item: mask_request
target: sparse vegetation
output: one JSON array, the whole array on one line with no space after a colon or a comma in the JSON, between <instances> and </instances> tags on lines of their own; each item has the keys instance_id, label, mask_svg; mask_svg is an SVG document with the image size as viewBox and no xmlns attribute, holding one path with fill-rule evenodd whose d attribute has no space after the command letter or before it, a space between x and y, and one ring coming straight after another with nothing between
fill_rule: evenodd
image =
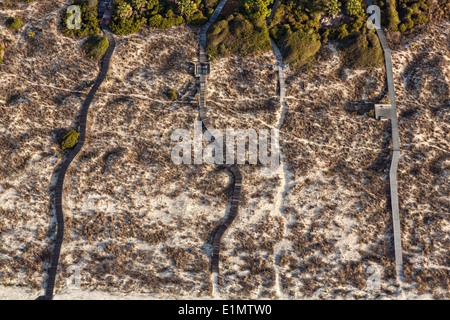
<instances>
[{"instance_id":1,"label":"sparse vegetation","mask_svg":"<svg viewBox=\"0 0 450 320\"><path fill-rule=\"evenodd\" d=\"M5 48L0 45L0 63L3 62L3 59Z\"/></svg>"},{"instance_id":2,"label":"sparse vegetation","mask_svg":"<svg viewBox=\"0 0 450 320\"><path fill-rule=\"evenodd\" d=\"M173 101L177 100L178 96L177 95L177 91L174 89L169 89L167 93L168 98Z\"/></svg>"},{"instance_id":3,"label":"sparse vegetation","mask_svg":"<svg viewBox=\"0 0 450 320\"><path fill-rule=\"evenodd\" d=\"M198 113L190 102L196 87L189 63L198 57L197 44L186 31L152 32L151 37L132 37L132 47L139 49L139 55L127 54L131 44L120 46L113 62L113 80L103 83L103 95L89 115L88 142L68 170L65 187L66 228L57 281L57 291L65 290L65 277L72 274L68 267L79 264L82 275L82 290L113 291L115 295L143 292L146 297L211 297L210 262L207 247L229 201L232 177L211 165L174 166L170 158L170 132L175 128L190 128ZM329 299L374 297L366 291L367 267L373 263L381 267L382 291L374 293L381 298L397 298L392 251L388 172L391 155L389 121L375 123L364 115L375 101L383 101L387 95L384 70L352 72L322 59L312 73L289 72L286 80L289 98L281 136L287 169L296 179L283 201L284 213L279 216L266 211L281 185L277 178L269 185L253 166L243 166L243 202L239 214L253 219L237 219L229 230L220 264L222 268L219 283L222 296L229 299L262 298L274 299L277 274L285 298L312 297L326 287ZM4 77L1 92L12 104L0 105L0 116L6 130L2 133L0 156L2 206L0 210L1 284L16 289L41 288L52 256L48 222L53 170L57 168L55 152L62 158L64 153L57 144L48 145L48 134L55 128L66 127L80 106L96 73L92 63L83 63L78 54L63 54L67 47L46 45L24 60L12 50L4 59L16 68L3 69L16 75ZM446 179L448 142L445 138L445 120L449 89L445 77L445 28L433 28L433 33L418 35L416 46L397 46L393 59L396 82L402 131L402 158L398 178L402 218L403 249L405 254L405 281L413 298L419 292L440 299L450 298L444 230L449 224L441 210L447 206ZM215 71L208 80L209 102L218 128L261 125L260 119L269 124L279 105L277 97L277 72L268 68L275 61L270 53L250 58L223 59L213 66ZM52 44L54 33L36 31L46 25L45 17L55 13L45 12L32 19L37 36L29 41ZM176 109L167 97L167 88L180 90ZM345 16L339 25L352 32L354 18ZM349 117L344 111L349 100L361 113ZM42 85L19 85L24 72L31 73L30 80ZM281 42L288 32L309 31L307 27L296 30L288 21ZM271 109L256 110L268 98L273 100ZM407 118L403 112L415 107L415 114ZM326 38L321 26L314 34ZM351 79L340 79L341 74L351 75ZM330 36L334 36L334 27L328 27ZM79 94L54 88L77 90ZM5 30L10 39L18 37ZM279 243L287 244L277 253ZM433 266L429 266L427 257L432 257ZM437 140L440 148L432 148ZM345 282L345 291L338 287Z\"/></svg>"}]
</instances>

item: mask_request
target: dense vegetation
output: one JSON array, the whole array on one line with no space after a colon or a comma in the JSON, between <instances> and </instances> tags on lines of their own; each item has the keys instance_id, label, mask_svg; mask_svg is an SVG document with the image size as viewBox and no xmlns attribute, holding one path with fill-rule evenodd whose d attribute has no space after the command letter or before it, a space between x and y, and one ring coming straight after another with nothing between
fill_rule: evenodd
<instances>
[{"instance_id":1,"label":"dense vegetation","mask_svg":"<svg viewBox=\"0 0 450 320\"><path fill-rule=\"evenodd\" d=\"M294 68L309 67L313 62L322 45L330 39L340 42L339 50L347 65L356 68L369 68L382 66L383 61L380 46L373 32L368 32L367 26L366 1L360 0L282 0L278 5L277 10L269 26L266 25L266 19L270 14L274 0L234 0L226 4L225 12L208 31L208 42L207 53L213 59L219 56L227 56L231 54L250 55L271 49L269 34L275 40L287 62ZM116 34L128 34L138 31L143 23L147 22L150 27L167 28L185 23L193 25L203 25L212 13L219 0L179 0L175 1L159 0L115 0L111 28ZM406 31L417 25L427 22L428 0L375 0L374 4L379 5L382 10L382 23L394 31ZM324 23L324 19L331 19L330 23Z\"/></svg>"},{"instance_id":2,"label":"dense vegetation","mask_svg":"<svg viewBox=\"0 0 450 320\"><path fill-rule=\"evenodd\" d=\"M265 22L270 13L274 0L229 0L223 13L208 31L208 42L207 53L212 58L234 54L251 55L271 49L269 34L279 46L286 61L294 68L303 68L312 65L322 45L329 40L339 41L339 51L348 67L357 68L369 68L382 66L383 55L374 33L367 29L366 0L281 0L269 25ZM169 28L177 25L186 24L202 26L207 21L220 0L114 0L110 29L119 36L138 32L143 24L158 28ZM427 21L429 0L373 0L382 10L382 23L391 30L404 32ZM98 34L100 30L97 15L97 1L75 0L73 4L80 5L82 14L82 29L67 29L65 22L71 15L65 14L63 21L63 29L66 35L81 37ZM449 0L440 0L447 3Z\"/></svg>"},{"instance_id":3,"label":"dense vegetation","mask_svg":"<svg viewBox=\"0 0 450 320\"><path fill-rule=\"evenodd\" d=\"M232 3L226 10L232 13L225 17L221 16L218 20L208 31L208 40L207 53L213 59L218 56L227 56L231 54L250 55L265 51L270 50L271 46L269 35L269 31L266 23L266 19L270 14L269 6L273 3L273 0L239 0L233 7Z\"/></svg>"},{"instance_id":4,"label":"dense vegetation","mask_svg":"<svg viewBox=\"0 0 450 320\"><path fill-rule=\"evenodd\" d=\"M107 37L105 36L92 35L84 42L83 47L85 54L92 58L100 60L106 52L109 46L109 41Z\"/></svg>"},{"instance_id":5,"label":"dense vegetation","mask_svg":"<svg viewBox=\"0 0 450 320\"><path fill-rule=\"evenodd\" d=\"M355 68L369 68L378 67L383 64L383 53L375 34L366 27L367 16L366 11L367 6L366 1L360 0L281 0L278 5L274 16L269 25L269 33L280 48L286 61L294 68L308 67L313 63L321 45L329 40L339 41L339 50L347 66ZM243 54L250 54L270 48L266 34L266 29L260 19L269 15L273 0L239 0L239 4L235 11L227 17L223 17L209 30L208 53L211 57L228 55L232 53ZM382 24L389 27L393 31L406 31L427 21L428 0L380 0L374 1L382 10ZM239 25L241 31L234 35L235 25Z\"/></svg>"},{"instance_id":6,"label":"dense vegetation","mask_svg":"<svg viewBox=\"0 0 450 320\"><path fill-rule=\"evenodd\" d=\"M388 27L392 31L399 31L404 32L411 29L415 26L428 22L427 13L429 4L429 0L377 0L373 2L382 9L382 24Z\"/></svg>"},{"instance_id":7,"label":"dense vegetation","mask_svg":"<svg viewBox=\"0 0 450 320\"><path fill-rule=\"evenodd\" d=\"M232 53L236 53L242 55L250 55L262 51L271 49L271 47L268 30L264 16L256 16L252 18L247 18L242 14L237 12L233 15L231 15L215 24L209 29L208 37L207 54L212 57L221 56L226 56Z\"/></svg>"},{"instance_id":8,"label":"dense vegetation","mask_svg":"<svg viewBox=\"0 0 450 320\"><path fill-rule=\"evenodd\" d=\"M366 31L368 29L362 29L365 31L358 33L354 33L344 39L339 49L340 54L345 64L350 67L357 69L364 69L382 66L384 62L383 51L374 30Z\"/></svg>"},{"instance_id":9,"label":"dense vegetation","mask_svg":"<svg viewBox=\"0 0 450 320\"><path fill-rule=\"evenodd\" d=\"M97 34L101 31L98 19L98 11L97 0L76 0L72 2L72 5L77 5L80 7L81 15L81 29L69 29L67 26L67 19L69 22L73 22L74 17L72 17L73 13L67 13L65 9L63 12L63 17L61 21L62 30L64 35L77 38L83 38L87 36Z\"/></svg>"},{"instance_id":10,"label":"dense vegetation","mask_svg":"<svg viewBox=\"0 0 450 320\"><path fill-rule=\"evenodd\" d=\"M206 23L213 10L217 3L217 0L178 0L175 2L164 0L115 0L113 4L113 9L111 25L111 30L115 33L121 35L133 33L139 31L142 24L147 23L150 27L161 28L163 29L182 24L187 23L191 25L202 25Z\"/></svg>"},{"instance_id":11,"label":"dense vegetation","mask_svg":"<svg viewBox=\"0 0 450 320\"><path fill-rule=\"evenodd\" d=\"M124 35L134 33L140 30L142 24L146 22L146 18L142 16L144 8L142 6L143 3L146 6L152 7L151 1L141 1L137 0L129 1L122 0L118 1L114 1L113 6L112 21L111 19L110 27L113 32L119 35Z\"/></svg>"},{"instance_id":12,"label":"dense vegetation","mask_svg":"<svg viewBox=\"0 0 450 320\"><path fill-rule=\"evenodd\" d=\"M347 66L357 68L381 67L383 60L383 54L378 43L378 39L372 35L367 35L365 5L359 0L348 0L344 1L334 0L320 0L316 1L304 0L286 0L280 3L270 25L270 33L278 45L283 54L292 67L297 68L308 67L313 63L321 45L329 40L335 40L340 42L340 52ZM358 54L369 54L364 57L359 57ZM328 24L323 23L324 19L329 20Z\"/></svg>"},{"instance_id":13,"label":"dense vegetation","mask_svg":"<svg viewBox=\"0 0 450 320\"><path fill-rule=\"evenodd\" d=\"M294 32L288 30L286 35L283 40L282 45L284 58L284 62L290 64L294 68L310 64L314 59L315 55L321 46L320 35L311 29L307 30L301 29Z\"/></svg>"}]
</instances>

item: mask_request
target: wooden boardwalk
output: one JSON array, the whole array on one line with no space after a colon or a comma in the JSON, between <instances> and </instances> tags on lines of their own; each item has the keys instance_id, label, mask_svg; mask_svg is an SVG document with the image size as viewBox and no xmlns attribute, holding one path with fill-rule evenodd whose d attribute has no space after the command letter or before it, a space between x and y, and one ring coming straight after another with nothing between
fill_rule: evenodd
<instances>
[{"instance_id":1,"label":"wooden boardwalk","mask_svg":"<svg viewBox=\"0 0 450 320\"><path fill-rule=\"evenodd\" d=\"M57 231L50 267L48 274L45 295L37 298L41 300L52 300L59 261L60 253L64 235L64 217L62 207L63 188L65 175L67 170L72 162L79 153L85 143L86 135L86 124L89 107L98 89L104 80L108 71L111 57L116 45L115 40L107 25L101 23L101 29L108 38L109 42L109 46L102 60L100 72L93 86L89 92L79 112L77 119L79 127L79 139L77 144L69 153L60 167L57 177L55 192L55 207L57 222Z\"/></svg>"},{"instance_id":2,"label":"wooden boardwalk","mask_svg":"<svg viewBox=\"0 0 450 320\"><path fill-rule=\"evenodd\" d=\"M401 235L400 220L397 185L397 169L400 152L397 111L395 95L395 90L393 76L391 52L383 28L380 29L376 29L377 34L384 52L385 56L386 71L389 95L391 103L391 112L390 116L392 132L393 149L393 153L389 177L390 175L390 188L391 202L393 226L395 254L396 272L397 277L401 284L403 281L403 263L402 256ZM372 5L372 0L367 0L368 7Z\"/></svg>"},{"instance_id":3,"label":"wooden boardwalk","mask_svg":"<svg viewBox=\"0 0 450 320\"><path fill-rule=\"evenodd\" d=\"M220 251L221 241L224 234L229 227L236 218L238 214L242 182L242 176L237 165L233 165L229 166L224 166L234 175L233 192L230 211L228 216L225 220L219 227L214 235L213 242L213 250L211 260L211 271L217 273L219 272ZM202 28L200 34L199 59L201 63L209 63L206 53L207 41L207 32L209 28L214 22L220 14L227 1L225 0L221 0L208 21ZM202 122L206 130L212 134L216 131L212 126L207 116L206 97L206 74L200 73L199 79L200 85L199 114ZM226 154L226 143L223 149L224 157Z\"/></svg>"}]
</instances>

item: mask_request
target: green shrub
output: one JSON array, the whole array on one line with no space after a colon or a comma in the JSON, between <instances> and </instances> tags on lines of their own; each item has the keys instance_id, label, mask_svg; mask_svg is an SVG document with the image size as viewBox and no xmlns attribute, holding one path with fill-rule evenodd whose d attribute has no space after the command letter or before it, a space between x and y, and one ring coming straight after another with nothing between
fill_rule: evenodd
<instances>
[{"instance_id":1,"label":"green shrub","mask_svg":"<svg viewBox=\"0 0 450 320\"><path fill-rule=\"evenodd\" d=\"M274 41L278 43L282 39L286 36L287 32L291 30L290 25L288 24L284 24L280 25L274 25L270 30L270 34Z\"/></svg>"},{"instance_id":2,"label":"green shrub","mask_svg":"<svg viewBox=\"0 0 450 320\"><path fill-rule=\"evenodd\" d=\"M404 23L403 23L399 25L399 30L400 32L404 32L408 29L406 24Z\"/></svg>"},{"instance_id":3,"label":"green shrub","mask_svg":"<svg viewBox=\"0 0 450 320\"><path fill-rule=\"evenodd\" d=\"M81 17L81 29L71 29L67 28L67 20L71 21L72 17L72 13L67 14L66 10L63 10L63 16L61 20L62 33L67 36L77 38L83 38L90 35L98 34L101 30L99 25L98 14L98 10L97 1L81 0L76 0L71 3L71 5L77 5L80 7Z\"/></svg>"},{"instance_id":4,"label":"green shrub","mask_svg":"<svg viewBox=\"0 0 450 320\"><path fill-rule=\"evenodd\" d=\"M295 32L289 31L286 36L282 43L281 51L282 50L285 63L289 63L292 68L297 68L302 67L310 63L314 60L315 55L321 46L320 35L312 30L304 31L306 30L299 30Z\"/></svg>"},{"instance_id":5,"label":"green shrub","mask_svg":"<svg viewBox=\"0 0 450 320\"><path fill-rule=\"evenodd\" d=\"M219 0L204 0L206 8L215 8L219 2Z\"/></svg>"},{"instance_id":6,"label":"green shrub","mask_svg":"<svg viewBox=\"0 0 450 320\"><path fill-rule=\"evenodd\" d=\"M266 23L265 18L261 17L256 19L249 20L240 14L230 15L226 20L222 20L216 23L209 29L208 36L208 41L207 52L213 59L217 56L226 56L230 54L238 54L244 56L252 55L263 51L270 50L271 46L268 29Z\"/></svg>"},{"instance_id":7,"label":"green shrub","mask_svg":"<svg viewBox=\"0 0 450 320\"><path fill-rule=\"evenodd\" d=\"M75 130L72 129L65 134L60 143L61 149L63 150L72 148L78 143L79 133Z\"/></svg>"},{"instance_id":8,"label":"green shrub","mask_svg":"<svg viewBox=\"0 0 450 320\"><path fill-rule=\"evenodd\" d=\"M426 23L428 20L426 16L426 15L420 13L416 13L411 16L411 17L414 24L417 25Z\"/></svg>"},{"instance_id":9,"label":"green shrub","mask_svg":"<svg viewBox=\"0 0 450 320\"><path fill-rule=\"evenodd\" d=\"M349 15L358 16L362 15L363 13L362 7L361 4L361 0L348 0L346 4L346 10Z\"/></svg>"},{"instance_id":10,"label":"green shrub","mask_svg":"<svg viewBox=\"0 0 450 320\"><path fill-rule=\"evenodd\" d=\"M351 28L350 33L352 33L358 31L365 25L366 21L362 19L357 19L356 21L351 24Z\"/></svg>"},{"instance_id":11,"label":"green shrub","mask_svg":"<svg viewBox=\"0 0 450 320\"><path fill-rule=\"evenodd\" d=\"M343 4L337 0L330 0L329 2L328 0L327 11L330 16L334 16L338 14L341 10L341 5Z\"/></svg>"},{"instance_id":12,"label":"green shrub","mask_svg":"<svg viewBox=\"0 0 450 320\"><path fill-rule=\"evenodd\" d=\"M354 33L347 37L339 47L338 50L345 65L355 69L369 69L383 66L384 62L384 55L380 44L378 38L372 30L365 33Z\"/></svg>"},{"instance_id":13,"label":"green shrub","mask_svg":"<svg viewBox=\"0 0 450 320\"><path fill-rule=\"evenodd\" d=\"M189 22L189 24L197 26L204 25L208 20L200 11L193 16Z\"/></svg>"},{"instance_id":14,"label":"green shrub","mask_svg":"<svg viewBox=\"0 0 450 320\"><path fill-rule=\"evenodd\" d=\"M338 28L333 29L330 33L330 38L334 40L337 40L341 41L349 35L349 33L347 29L347 25L345 23L341 23Z\"/></svg>"},{"instance_id":15,"label":"green shrub","mask_svg":"<svg viewBox=\"0 0 450 320\"><path fill-rule=\"evenodd\" d=\"M388 24L388 28L392 31L398 31L398 26L400 22L399 16L397 11L396 8L396 1L394 0L387 0L387 8Z\"/></svg>"},{"instance_id":16,"label":"green shrub","mask_svg":"<svg viewBox=\"0 0 450 320\"><path fill-rule=\"evenodd\" d=\"M197 4L192 0L177 0L178 2L178 10L182 16L189 20L197 10Z\"/></svg>"},{"instance_id":17,"label":"green shrub","mask_svg":"<svg viewBox=\"0 0 450 320\"><path fill-rule=\"evenodd\" d=\"M144 1L118 0L113 2L113 7L111 20L109 26L112 32L118 35L126 35L138 32L140 29L142 24L147 22L147 20L144 16L144 14L148 8L159 10L159 2L151 0L152 1Z\"/></svg>"},{"instance_id":18,"label":"green shrub","mask_svg":"<svg viewBox=\"0 0 450 320\"><path fill-rule=\"evenodd\" d=\"M127 19L121 19L117 17L112 18L112 19L109 25L111 31L118 35L125 35L135 33L139 31L141 27L142 24L146 22L146 19L135 15L134 14L131 18Z\"/></svg>"},{"instance_id":19,"label":"green shrub","mask_svg":"<svg viewBox=\"0 0 450 320\"><path fill-rule=\"evenodd\" d=\"M175 26L180 25L184 22L184 18L180 16L173 16L169 18L165 18L158 14L151 17L148 21L148 25L152 27L158 28L165 29Z\"/></svg>"},{"instance_id":20,"label":"green shrub","mask_svg":"<svg viewBox=\"0 0 450 320\"><path fill-rule=\"evenodd\" d=\"M101 59L106 52L109 46L109 41L107 37L105 36L102 37L97 35L91 35L85 42L83 46L83 49L86 54L87 55L95 59Z\"/></svg>"},{"instance_id":21,"label":"green shrub","mask_svg":"<svg viewBox=\"0 0 450 320\"><path fill-rule=\"evenodd\" d=\"M167 95L169 99L173 101L177 100L178 96L177 98L177 91L175 89L171 89L167 91Z\"/></svg>"},{"instance_id":22,"label":"green shrub","mask_svg":"<svg viewBox=\"0 0 450 320\"><path fill-rule=\"evenodd\" d=\"M118 1L115 6L114 9L114 13L118 18L123 19L127 19L131 17L133 13L133 9L131 5L128 3L124 1Z\"/></svg>"},{"instance_id":23,"label":"green shrub","mask_svg":"<svg viewBox=\"0 0 450 320\"><path fill-rule=\"evenodd\" d=\"M247 17L251 18L252 19L254 18L267 17L270 15L271 11L268 7L270 5L275 1L271 0L239 0L239 4L245 13Z\"/></svg>"},{"instance_id":24,"label":"green shrub","mask_svg":"<svg viewBox=\"0 0 450 320\"><path fill-rule=\"evenodd\" d=\"M11 17L6 20L6 25L9 29L13 30L17 30L22 26L22 22L20 18L13 18Z\"/></svg>"},{"instance_id":25,"label":"green shrub","mask_svg":"<svg viewBox=\"0 0 450 320\"><path fill-rule=\"evenodd\" d=\"M321 35L322 41L325 45L327 43L330 36L330 29L328 28L324 28L326 29L322 29L323 31Z\"/></svg>"}]
</instances>

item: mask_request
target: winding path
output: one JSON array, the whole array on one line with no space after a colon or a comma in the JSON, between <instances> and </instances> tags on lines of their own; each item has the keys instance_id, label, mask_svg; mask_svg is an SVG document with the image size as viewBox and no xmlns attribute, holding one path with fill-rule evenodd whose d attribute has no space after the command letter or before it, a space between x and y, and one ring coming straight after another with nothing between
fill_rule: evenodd
<instances>
[{"instance_id":1,"label":"winding path","mask_svg":"<svg viewBox=\"0 0 450 320\"><path fill-rule=\"evenodd\" d=\"M273 51L273 52L276 57L277 61L279 91L280 109L277 126L277 130L281 130L281 126L282 126L287 107L286 101L285 74L284 70L287 68L284 64L282 53L271 36L270 39ZM281 189L276 198L275 207L282 215L283 209L284 192L287 190L287 184L286 173L284 169L281 169L286 166L282 162L280 168L282 172L278 172L279 177L281 174ZM282 282L280 278L280 267L277 267L276 259L280 252L280 247L274 244L273 259L275 275L276 290L278 297L283 298ZM276 0L271 8L271 12L266 21L268 28L276 11L279 1L280 0ZM280 161L283 162L283 158L280 153ZM284 236L284 230L283 232L283 238Z\"/></svg>"},{"instance_id":2,"label":"winding path","mask_svg":"<svg viewBox=\"0 0 450 320\"><path fill-rule=\"evenodd\" d=\"M400 153L398 125L397 110L395 96L395 90L393 77L391 53L385 34L382 28L376 30L376 31L385 55L385 59L387 79L390 102L391 102L390 116L392 132L393 149L393 153L389 177L390 175L390 189L394 239L396 274L398 279L402 284L403 280L403 266L401 240L401 234L399 208L397 186L397 170L399 157ZM367 0L368 7L372 5L372 0Z\"/></svg>"},{"instance_id":3,"label":"winding path","mask_svg":"<svg viewBox=\"0 0 450 320\"><path fill-rule=\"evenodd\" d=\"M228 228L236 218L238 214L240 197L242 182L242 176L237 165L224 166L234 175L233 192L230 211L225 221L220 225L215 234L213 240L213 250L211 260L211 270L214 274L219 272L220 248L222 237ZM200 46L199 50L200 56L200 64L208 63L206 52L207 40L207 31L219 16L227 0L221 0L208 21L202 28L200 34ZM200 110L200 118L206 130L212 134L216 131L212 126L207 116L206 97L206 76L202 71L199 76L200 80L200 98L199 102ZM224 157L226 153L226 143L223 149Z\"/></svg>"},{"instance_id":4,"label":"winding path","mask_svg":"<svg viewBox=\"0 0 450 320\"><path fill-rule=\"evenodd\" d=\"M65 175L67 170L74 159L80 152L85 142L86 136L86 124L89 107L97 91L104 80L108 71L110 63L110 60L116 45L115 40L107 25L101 22L101 29L107 37L109 41L109 46L102 60L100 72L93 86L89 92L79 112L77 120L79 125L79 139L77 144L69 153L60 167L57 177L55 193L55 207L57 222L57 231L50 268L48 272L47 282L47 286L45 291L45 295L38 298L40 300L52 300L60 253L64 235L64 217L62 207L63 188Z\"/></svg>"}]
</instances>

